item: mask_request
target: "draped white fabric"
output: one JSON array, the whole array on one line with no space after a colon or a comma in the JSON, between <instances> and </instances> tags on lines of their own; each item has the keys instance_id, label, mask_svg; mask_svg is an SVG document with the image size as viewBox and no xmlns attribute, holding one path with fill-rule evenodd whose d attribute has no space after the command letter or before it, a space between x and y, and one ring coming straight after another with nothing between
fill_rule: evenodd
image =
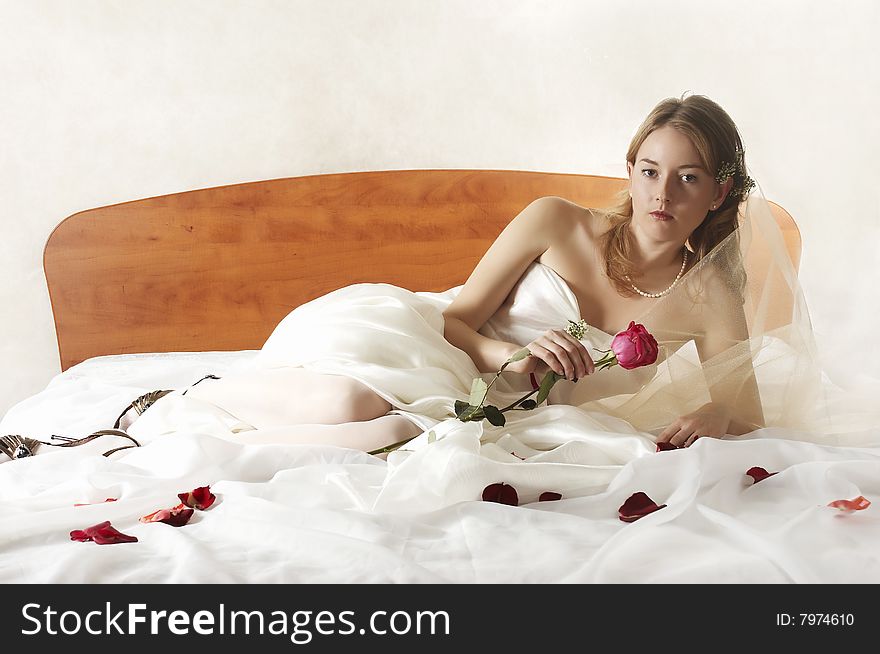
<instances>
[{"instance_id":1,"label":"draped white fabric","mask_svg":"<svg viewBox=\"0 0 880 654\"><path fill-rule=\"evenodd\" d=\"M97 441L75 449L42 448L36 457L1 464L0 581L11 582L750 582L880 582L880 518L880 445L866 437L865 448L805 442L795 428L773 427L725 440L701 439L686 450L655 453L654 435L590 402L625 400L649 378L663 377L666 359L646 371L605 370L575 383L559 382L550 399L561 402L580 395L583 405L556 404L510 414L506 427L460 422L451 415L454 399L465 399L476 370L469 358L442 338L442 309L456 293L414 293L382 283L346 287L296 309L281 323L260 352L96 359L59 375L45 391L15 406L0 423L0 433L17 433L47 440L51 434L81 435L108 426L134 397L157 388L178 388L147 410L128 430L144 445L104 458L100 453L121 443ZM424 433L385 462L358 451L323 445L244 444L241 437L257 435L249 424L184 388L209 372L234 382L237 373L291 365L354 377L374 388L408 417L434 432L434 443ZM577 301L563 280L545 265L533 264L482 333L524 344L546 328L578 318ZM219 501L184 527L138 523L139 516L177 504L176 494L209 483ZM140 542L107 546L70 542L69 532L106 520ZM618 506L640 490L665 507L629 525L617 519ZM498 481L513 485L519 493L519 508L479 501L483 488ZM524 376L509 375L489 399L499 403L519 397ZM861 495L875 503L869 509L845 515L825 505ZM768 376L770 366L757 368L762 394L771 403L784 380ZM755 485L745 472L754 465L779 473ZM597 348L607 348L611 335L591 329L584 339ZM544 490L562 493L561 501L536 502ZM119 501L74 508L73 503L100 502L110 496Z\"/></svg>"},{"instance_id":2,"label":"draped white fabric","mask_svg":"<svg viewBox=\"0 0 880 654\"><path fill-rule=\"evenodd\" d=\"M733 440L702 439L686 450L656 453L644 439L591 421L572 407L554 406L528 413L519 435L533 444L550 447L573 425L582 437L550 452L531 454L510 437L480 447L473 423L452 436L387 463L355 450L324 446L244 445L235 438L236 422L177 393L160 400L135 423L145 446L104 458L99 454L118 443L111 438L68 450L42 450L36 457L0 464L0 582L270 582L513 582L880 583L880 520L875 516L880 489L880 450L798 443L771 429ZM243 353L232 356L207 355L202 366L194 359L131 357L94 360L60 375L44 391L17 406L0 422L0 433L81 433L108 425L131 398L154 388L187 386L208 372L224 375L254 355ZM176 493L209 483L219 500L184 527L138 523L138 517L177 502ZM139 543L99 546L69 541L68 532L107 520ZM667 506L629 525L617 519L617 508L636 490ZM520 507L476 501L485 483L508 481L520 491ZM860 495L875 502L867 510L845 515L825 506L830 501ZM744 472L755 464L780 473L754 485ZM563 491L565 500L537 503L534 489ZM100 502L110 496L119 501L74 508L73 503ZM510 450L528 459L524 462L506 453Z\"/></svg>"}]
</instances>

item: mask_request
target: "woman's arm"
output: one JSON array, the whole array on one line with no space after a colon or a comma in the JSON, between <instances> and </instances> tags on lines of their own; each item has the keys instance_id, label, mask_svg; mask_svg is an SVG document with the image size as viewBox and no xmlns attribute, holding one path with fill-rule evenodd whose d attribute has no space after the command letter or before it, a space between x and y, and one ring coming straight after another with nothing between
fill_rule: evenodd
<instances>
[{"instance_id":1,"label":"woman's arm","mask_svg":"<svg viewBox=\"0 0 880 654\"><path fill-rule=\"evenodd\" d=\"M445 326L444 337L452 344L469 354L480 373L492 373L497 372L506 360L522 347L518 345L488 338L477 332L462 320L450 315L445 315Z\"/></svg>"},{"instance_id":2,"label":"woman's arm","mask_svg":"<svg viewBox=\"0 0 880 654\"><path fill-rule=\"evenodd\" d=\"M443 313L446 321L444 336L451 343L468 354L481 372L496 372L507 359L523 346L487 338L478 332L488 319L496 312L530 264L545 252L569 223L565 218L570 215L570 205L561 198L550 196L535 200L519 213L502 231L478 263L456 297Z\"/></svg>"},{"instance_id":3,"label":"woman's arm","mask_svg":"<svg viewBox=\"0 0 880 654\"><path fill-rule=\"evenodd\" d=\"M701 305L702 312L695 340L711 400L694 411L678 417L658 435L657 442L669 442L678 447L685 447L704 436L720 438L726 435L739 435L748 433L765 425L760 396L752 364L747 324L742 307L727 290L715 283L708 303Z\"/></svg>"},{"instance_id":4,"label":"woman's arm","mask_svg":"<svg viewBox=\"0 0 880 654\"><path fill-rule=\"evenodd\" d=\"M707 378L712 406L729 409L730 421L727 434L740 435L765 426L765 422L760 395L755 376L750 349L748 328L742 306L727 288L716 280L716 284L710 282L710 302L704 307L701 334L696 339L697 350L704 369L716 366L719 362L711 360L720 354L727 352L724 369L710 370Z\"/></svg>"}]
</instances>

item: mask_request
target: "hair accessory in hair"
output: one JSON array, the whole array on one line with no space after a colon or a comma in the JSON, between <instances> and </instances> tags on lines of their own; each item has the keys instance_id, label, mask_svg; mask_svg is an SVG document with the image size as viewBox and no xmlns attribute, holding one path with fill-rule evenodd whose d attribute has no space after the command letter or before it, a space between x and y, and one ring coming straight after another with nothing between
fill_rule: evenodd
<instances>
[{"instance_id":1,"label":"hair accessory in hair","mask_svg":"<svg viewBox=\"0 0 880 654\"><path fill-rule=\"evenodd\" d=\"M719 184L723 184L728 178L734 177L734 185L730 190L729 194L740 201L744 200L755 185L754 179L745 174L743 161L744 155L744 151L737 149L735 161L731 162L726 161L722 162L716 175L715 179Z\"/></svg>"}]
</instances>

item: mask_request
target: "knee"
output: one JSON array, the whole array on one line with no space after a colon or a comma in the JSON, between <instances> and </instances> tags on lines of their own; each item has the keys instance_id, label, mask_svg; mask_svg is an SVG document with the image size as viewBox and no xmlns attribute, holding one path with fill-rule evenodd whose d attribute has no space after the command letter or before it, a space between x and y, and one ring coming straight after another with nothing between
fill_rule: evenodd
<instances>
[{"instance_id":1,"label":"knee","mask_svg":"<svg viewBox=\"0 0 880 654\"><path fill-rule=\"evenodd\" d=\"M413 438L425 431L419 426L410 420L400 415L394 414L386 417L392 419L388 422L392 424L390 431L394 437L394 442L398 442L409 438Z\"/></svg>"},{"instance_id":2,"label":"knee","mask_svg":"<svg viewBox=\"0 0 880 654\"><path fill-rule=\"evenodd\" d=\"M343 414L343 422L358 422L371 420L386 414L392 409L391 404L366 386L356 380L350 379L341 410Z\"/></svg>"}]
</instances>

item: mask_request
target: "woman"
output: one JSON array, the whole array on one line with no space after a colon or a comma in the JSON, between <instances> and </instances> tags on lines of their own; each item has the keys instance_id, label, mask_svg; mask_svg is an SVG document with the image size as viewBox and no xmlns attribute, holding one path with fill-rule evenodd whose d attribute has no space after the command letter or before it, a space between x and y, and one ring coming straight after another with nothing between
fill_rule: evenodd
<instances>
[{"instance_id":1,"label":"woman","mask_svg":"<svg viewBox=\"0 0 880 654\"><path fill-rule=\"evenodd\" d=\"M607 212L583 208L558 197L536 199L508 224L480 261L464 285L445 294L413 293L387 285L353 285L299 307L280 323L259 354L255 367L193 388L188 393L222 408L256 430L240 432L241 439L254 442L327 443L368 451L412 437L453 416L452 402L467 396L473 375L496 372L514 352L526 346L533 356L509 365L497 390L502 401L519 395L528 374L554 370L568 379L551 398L551 403L587 404L616 387L609 377L592 386L585 377L595 374L595 364L587 346L564 331L565 321L551 322L525 343L511 340L517 318L515 307L527 276L556 281L594 333L610 337L639 315L663 345L663 362L689 341L694 341L704 364L750 338L742 307L742 264L736 244L738 208L753 184L745 172L742 143L732 120L720 106L702 95L661 101L640 126L627 152L629 187L621 203ZM725 373L707 382L708 400L666 422L656 439L684 447L700 437L747 433L765 423L750 360L726 366ZM668 389L623 406L637 409L630 414L596 406L626 420L653 415L650 401L671 400ZM392 347L388 324L403 336L418 333L418 354L410 353L404 342ZM647 377L628 373L625 385L646 386ZM630 422L643 430L648 423Z\"/></svg>"}]
</instances>

